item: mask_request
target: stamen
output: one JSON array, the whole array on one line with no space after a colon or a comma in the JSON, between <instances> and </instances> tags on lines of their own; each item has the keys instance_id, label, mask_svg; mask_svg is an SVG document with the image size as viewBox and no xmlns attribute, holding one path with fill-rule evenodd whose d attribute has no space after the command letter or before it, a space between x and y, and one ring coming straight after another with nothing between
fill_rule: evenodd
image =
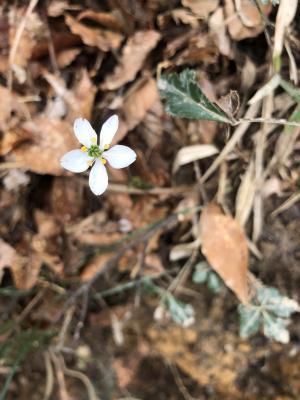
<instances>
[{"instance_id":1,"label":"stamen","mask_svg":"<svg viewBox=\"0 0 300 400\"><path fill-rule=\"evenodd\" d=\"M87 164L89 167L92 166L93 162L93 160L89 160L88 159Z\"/></svg>"},{"instance_id":2,"label":"stamen","mask_svg":"<svg viewBox=\"0 0 300 400\"><path fill-rule=\"evenodd\" d=\"M107 162L107 160L103 158L101 158L101 162L104 166Z\"/></svg>"},{"instance_id":3,"label":"stamen","mask_svg":"<svg viewBox=\"0 0 300 400\"><path fill-rule=\"evenodd\" d=\"M88 148L86 146L82 146L81 149L82 152L87 152Z\"/></svg>"},{"instance_id":4,"label":"stamen","mask_svg":"<svg viewBox=\"0 0 300 400\"><path fill-rule=\"evenodd\" d=\"M103 146L105 147L102 149L107 150L111 147L109 146L111 145L107 144Z\"/></svg>"},{"instance_id":5,"label":"stamen","mask_svg":"<svg viewBox=\"0 0 300 400\"><path fill-rule=\"evenodd\" d=\"M92 145L93 144L97 144L97 139L98 138L95 137L91 138Z\"/></svg>"}]
</instances>

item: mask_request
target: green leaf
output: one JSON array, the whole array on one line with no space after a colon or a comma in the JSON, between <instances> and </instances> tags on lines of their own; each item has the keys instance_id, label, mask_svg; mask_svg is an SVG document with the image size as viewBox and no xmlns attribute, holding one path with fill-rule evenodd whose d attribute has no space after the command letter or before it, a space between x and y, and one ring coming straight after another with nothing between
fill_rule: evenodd
<instances>
[{"instance_id":1,"label":"green leaf","mask_svg":"<svg viewBox=\"0 0 300 400\"><path fill-rule=\"evenodd\" d=\"M210 270L207 281L207 285L210 290L215 293L218 293L220 290L222 286L222 282L218 275L215 272L211 271Z\"/></svg>"},{"instance_id":2,"label":"green leaf","mask_svg":"<svg viewBox=\"0 0 300 400\"><path fill-rule=\"evenodd\" d=\"M278 290L272 287L268 287L264 286L257 290L257 297L259 302L263 305L267 304L268 303L273 302L277 299L281 299L282 296L280 294Z\"/></svg>"},{"instance_id":3,"label":"green leaf","mask_svg":"<svg viewBox=\"0 0 300 400\"><path fill-rule=\"evenodd\" d=\"M167 308L170 313L171 317L173 321L183 326L188 326L192 323L194 322L194 309L190 304L186 304L177 300L169 293L168 293L164 299Z\"/></svg>"},{"instance_id":4,"label":"green leaf","mask_svg":"<svg viewBox=\"0 0 300 400\"><path fill-rule=\"evenodd\" d=\"M207 262L203 261L201 262L200 262L195 266L195 270L192 277L192 281L197 284L202 284L206 282L207 280L210 268Z\"/></svg>"},{"instance_id":5,"label":"green leaf","mask_svg":"<svg viewBox=\"0 0 300 400\"><path fill-rule=\"evenodd\" d=\"M283 317L286 318L290 317L292 313L299 312L299 305L296 301L289 298L281 295L277 289L269 287L263 287L258 290L258 299L263 306L265 310L266 310L270 313L272 313L279 317Z\"/></svg>"},{"instance_id":6,"label":"green leaf","mask_svg":"<svg viewBox=\"0 0 300 400\"><path fill-rule=\"evenodd\" d=\"M196 81L196 72L193 70L185 69L179 74L175 73L165 74L158 80L158 88L162 98L166 100L166 112L174 116L190 119L207 120L217 121L231 124L234 122L232 118L225 113L218 105L210 101L203 93Z\"/></svg>"},{"instance_id":7,"label":"green leaf","mask_svg":"<svg viewBox=\"0 0 300 400\"><path fill-rule=\"evenodd\" d=\"M264 311L263 316L264 325L263 332L264 330L264 335L272 339L274 339L280 342L285 344L289 342L290 336L289 337L289 332L286 328L289 322L288 320L272 316L270 313Z\"/></svg>"},{"instance_id":8,"label":"green leaf","mask_svg":"<svg viewBox=\"0 0 300 400\"><path fill-rule=\"evenodd\" d=\"M261 320L261 315L260 310L258 307L252 306L246 306L241 304L239 307L240 321L240 336L243 338L247 338L257 333L259 329Z\"/></svg>"}]
</instances>

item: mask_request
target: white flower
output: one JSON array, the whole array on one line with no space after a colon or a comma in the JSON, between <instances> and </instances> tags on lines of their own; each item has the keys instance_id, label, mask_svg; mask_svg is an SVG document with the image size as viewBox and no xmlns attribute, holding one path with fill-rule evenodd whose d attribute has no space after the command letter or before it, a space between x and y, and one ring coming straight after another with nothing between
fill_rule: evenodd
<instances>
[{"instance_id":1,"label":"white flower","mask_svg":"<svg viewBox=\"0 0 300 400\"><path fill-rule=\"evenodd\" d=\"M118 116L113 114L103 125L100 134L99 142L97 145L97 134L86 119L80 118L76 119L74 123L74 133L79 142L83 145L81 149L73 150L67 153L61 158L60 162L63 168L75 173L84 172L92 165L89 177L89 185L92 191L96 195L101 195L107 189L108 183L108 177L105 165L107 161L113 167L117 169L127 167L136 160L136 154L133 150L126 146L120 145L116 145L110 148L112 140L118 128Z\"/></svg>"}]
</instances>

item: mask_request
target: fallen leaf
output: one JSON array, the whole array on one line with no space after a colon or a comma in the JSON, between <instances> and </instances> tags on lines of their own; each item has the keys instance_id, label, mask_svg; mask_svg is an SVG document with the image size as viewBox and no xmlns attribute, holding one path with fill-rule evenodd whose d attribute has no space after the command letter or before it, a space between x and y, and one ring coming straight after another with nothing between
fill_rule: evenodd
<instances>
[{"instance_id":1,"label":"fallen leaf","mask_svg":"<svg viewBox=\"0 0 300 400\"><path fill-rule=\"evenodd\" d=\"M231 47L231 43L227 33L226 28L224 13L224 9L220 6L211 16L208 23L210 30L210 32L213 36L221 54L229 58L233 58L233 52Z\"/></svg>"},{"instance_id":2,"label":"fallen leaf","mask_svg":"<svg viewBox=\"0 0 300 400\"><path fill-rule=\"evenodd\" d=\"M41 267L41 262L39 258L34 255L36 254L32 252L29 257L23 257L10 245L1 239L0 240L0 270L6 267L10 268L16 287L21 290L28 290L32 288L36 283L37 278Z\"/></svg>"},{"instance_id":3,"label":"fallen leaf","mask_svg":"<svg viewBox=\"0 0 300 400\"><path fill-rule=\"evenodd\" d=\"M58 17L62 15L63 15L64 11L69 10L80 10L82 6L78 5L72 5L66 0L53 0L47 4L47 12L48 16L53 17Z\"/></svg>"},{"instance_id":4,"label":"fallen leaf","mask_svg":"<svg viewBox=\"0 0 300 400\"><path fill-rule=\"evenodd\" d=\"M185 65L186 63L204 62L209 64L216 63L219 53L219 51L217 47L214 39L211 34L204 34L200 35L197 33L190 38L187 44L180 53L176 56L175 61L176 65Z\"/></svg>"},{"instance_id":5,"label":"fallen leaf","mask_svg":"<svg viewBox=\"0 0 300 400\"><path fill-rule=\"evenodd\" d=\"M66 49L59 52L57 56L57 64L60 69L62 69L70 65L76 58L80 53L81 51L81 49L77 48L69 48L71 49Z\"/></svg>"},{"instance_id":6,"label":"fallen leaf","mask_svg":"<svg viewBox=\"0 0 300 400\"><path fill-rule=\"evenodd\" d=\"M241 178L241 182L237 191L235 208L236 210L235 218L241 226L245 226L249 217L253 207L253 203L255 195L257 189L257 185L255 179L255 169L254 162L255 161L251 160L245 173Z\"/></svg>"},{"instance_id":7,"label":"fallen leaf","mask_svg":"<svg viewBox=\"0 0 300 400\"><path fill-rule=\"evenodd\" d=\"M293 20L296 14L298 2L293 0L281 0L278 10L275 27L274 45L273 54L274 59L280 57L283 47L284 42L284 38L286 30Z\"/></svg>"},{"instance_id":8,"label":"fallen leaf","mask_svg":"<svg viewBox=\"0 0 300 400\"><path fill-rule=\"evenodd\" d=\"M122 108L122 117L120 120L120 125L117 133L114 139L113 143L116 143L120 141L126 136L127 132L135 128L145 117L148 111L155 103L159 98L156 82L153 78L147 80L133 92L126 99Z\"/></svg>"},{"instance_id":9,"label":"fallen leaf","mask_svg":"<svg viewBox=\"0 0 300 400\"><path fill-rule=\"evenodd\" d=\"M82 272L80 276L81 281L88 281L93 278L95 274L100 272L101 270L113 255L113 253L105 253L95 257L85 265Z\"/></svg>"},{"instance_id":10,"label":"fallen leaf","mask_svg":"<svg viewBox=\"0 0 300 400\"><path fill-rule=\"evenodd\" d=\"M182 0L182 5L191 9L193 13L197 15L200 18L207 19L210 13L214 11L217 7L219 3L219 0Z\"/></svg>"},{"instance_id":11,"label":"fallen leaf","mask_svg":"<svg viewBox=\"0 0 300 400\"><path fill-rule=\"evenodd\" d=\"M66 15L65 18L66 23L69 27L72 33L78 35L87 46L91 46L96 47L105 52L119 48L120 45L123 38L121 34L104 29L96 28L91 28L79 22L75 19L69 15Z\"/></svg>"},{"instance_id":12,"label":"fallen leaf","mask_svg":"<svg viewBox=\"0 0 300 400\"><path fill-rule=\"evenodd\" d=\"M74 120L79 116L85 118L90 119L91 113L96 91L95 87L92 82L90 78L86 69L82 69L79 73L77 81L72 90L68 89L64 80L54 74L44 71L43 76L52 87L58 97L62 99L68 105L67 116L68 120L73 124Z\"/></svg>"},{"instance_id":13,"label":"fallen leaf","mask_svg":"<svg viewBox=\"0 0 300 400\"><path fill-rule=\"evenodd\" d=\"M25 12L24 8L15 8L10 11L9 18L10 25L9 34L10 49L14 49L16 39L17 47L15 47L15 51L11 51L9 57L9 66L14 72L19 82L20 83L24 83L27 77L27 72L26 68L28 63L31 58L35 44L38 41L45 35L45 28L37 12L33 12L27 16L25 27L19 39L17 33L24 17Z\"/></svg>"},{"instance_id":14,"label":"fallen leaf","mask_svg":"<svg viewBox=\"0 0 300 400\"><path fill-rule=\"evenodd\" d=\"M78 19L79 21L86 18L91 20L97 22L105 27L113 30L122 31L123 27L121 22L117 15L111 12L97 12L93 10L84 10L78 15Z\"/></svg>"},{"instance_id":15,"label":"fallen leaf","mask_svg":"<svg viewBox=\"0 0 300 400\"><path fill-rule=\"evenodd\" d=\"M178 8L173 10L165 12L159 15L157 18L158 25L160 29L166 29L170 25L170 21L174 20L177 25L181 24L179 23L190 25L193 29L199 28L199 21L196 15L192 14L191 11L182 8Z\"/></svg>"},{"instance_id":16,"label":"fallen leaf","mask_svg":"<svg viewBox=\"0 0 300 400\"><path fill-rule=\"evenodd\" d=\"M240 0L239 2L235 2L232 0L225 0L225 9L226 20L230 19L230 23L228 23L228 28L231 38L238 41L247 38L255 37L264 30L264 22L255 4L250 0ZM272 4L267 4L265 5L261 5L261 11L267 16L272 9ZM234 6L238 4L239 8Z\"/></svg>"},{"instance_id":17,"label":"fallen leaf","mask_svg":"<svg viewBox=\"0 0 300 400\"><path fill-rule=\"evenodd\" d=\"M3 183L5 188L9 191L13 191L17 192L20 188L21 187L26 186L30 183L30 179L29 175L23 172L22 170L18 169L13 169L8 171L8 172L3 179Z\"/></svg>"},{"instance_id":18,"label":"fallen leaf","mask_svg":"<svg viewBox=\"0 0 300 400\"><path fill-rule=\"evenodd\" d=\"M84 186L78 183L77 177L73 176L72 178L66 177L55 177L48 197L49 201L49 206L51 210L54 217L61 222L66 223L77 220L80 215L82 215L82 210L86 207L83 194Z\"/></svg>"},{"instance_id":19,"label":"fallen leaf","mask_svg":"<svg viewBox=\"0 0 300 400\"><path fill-rule=\"evenodd\" d=\"M13 161L19 162L24 168L36 173L43 174L62 175L64 172L59 162L60 158L67 152L78 147L78 143L73 133L72 125L66 121L56 120L55 119L51 120L42 115L34 118L30 121L25 122L21 127L32 135L33 141L29 143L24 143L17 147L9 157Z\"/></svg>"},{"instance_id":20,"label":"fallen leaf","mask_svg":"<svg viewBox=\"0 0 300 400\"><path fill-rule=\"evenodd\" d=\"M28 111L26 107L19 96L5 87L0 84L0 100L1 104L0 111L0 131L4 132L8 129L11 128L18 123L20 119L25 119L28 115ZM2 145L1 155L5 154L2 146L9 147L7 143L6 146Z\"/></svg>"},{"instance_id":21,"label":"fallen leaf","mask_svg":"<svg viewBox=\"0 0 300 400\"><path fill-rule=\"evenodd\" d=\"M214 145L210 144L196 144L198 145L186 146L181 148L178 152L175 159L173 166L173 174L177 172L180 167L189 163L205 158L210 157L218 153L218 149Z\"/></svg>"},{"instance_id":22,"label":"fallen leaf","mask_svg":"<svg viewBox=\"0 0 300 400\"><path fill-rule=\"evenodd\" d=\"M139 31L129 38L123 49L119 64L118 64L113 73L108 75L101 87L104 90L114 90L133 80L142 67L146 58L149 53L157 44L160 38L160 34L156 31L152 30L146 31Z\"/></svg>"},{"instance_id":23,"label":"fallen leaf","mask_svg":"<svg viewBox=\"0 0 300 400\"><path fill-rule=\"evenodd\" d=\"M31 133L23 129L5 129L3 135L0 139L0 156L2 156L6 155L10 152L17 146L23 142L32 139Z\"/></svg>"},{"instance_id":24,"label":"fallen leaf","mask_svg":"<svg viewBox=\"0 0 300 400\"><path fill-rule=\"evenodd\" d=\"M240 225L230 216L223 214L219 206L215 204L209 204L202 211L200 219L200 227L202 248L202 252L211 266L222 278L227 286L234 292L241 302L246 303L248 299L247 277L248 267L248 249L246 237Z\"/></svg>"}]
</instances>

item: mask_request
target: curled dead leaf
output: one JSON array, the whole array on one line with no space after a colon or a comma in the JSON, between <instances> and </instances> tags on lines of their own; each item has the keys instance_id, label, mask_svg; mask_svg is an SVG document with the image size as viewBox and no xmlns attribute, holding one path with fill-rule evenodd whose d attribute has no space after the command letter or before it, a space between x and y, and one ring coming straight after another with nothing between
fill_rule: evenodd
<instances>
[{"instance_id":1,"label":"curled dead leaf","mask_svg":"<svg viewBox=\"0 0 300 400\"><path fill-rule=\"evenodd\" d=\"M122 52L119 65L115 69L112 74L108 75L101 88L105 90L114 90L133 80L143 65L146 57L149 53L156 45L160 38L160 34L156 31L152 30L146 31L138 31L130 38L128 40Z\"/></svg>"},{"instance_id":2,"label":"curled dead leaf","mask_svg":"<svg viewBox=\"0 0 300 400\"><path fill-rule=\"evenodd\" d=\"M182 0L183 7L184 6L190 8L194 14L198 16L200 18L207 19L210 13L214 11L217 7L219 3L219 0Z\"/></svg>"},{"instance_id":3,"label":"curled dead leaf","mask_svg":"<svg viewBox=\"0 0 300 400\"><path fill-rule=\"evenodd\" d=\"M87 19L89 19L98 23L104 26L105 27L113 30L122 31L122 24L118 15L116 15L112 12L97 12L93 10L83 10L78 16L78 20Z\"/></svg>"},{"instance_id":4,"label":"curled dead leaf","mask_svg":"<svg viewBox=\"0 0 300 400\"><path fill-rule=\"evenodd\" d=\"M37 278L41 267L41 262L39 258L33 253L28 257L22 257L11 245L0 239L0 271L6 267L11 270L14 281L17 288L21 290L28 290L32 288L36 283Z\"/></svg>"},{"instance_id":5,"label":"curled dead leaf","mask_svg":"<svg viewBox=\"0 0 300 400\"><path fill-rule=\"evenodd\" d=\"M62 175L64 172L61 167L59 161L62 156L67 152L78 147L78 143L73 134L72 126L66 121L56 120L54 119L50 120L44 116L41 115L23 124L22 128L26 130L32 134L33 140L32 142L22 144L11 153L10 159L19 163L26 169L41 174L45 174Z\"/></svg>"},{"instance_id":6,"label":"curled dead leaf","mask_svg":"<svg viewBox=\"0 0 300 400\"><path fill-rule=\"evenodd\" d=\"M235 293L239 300L244 303L248 301L247 273L248 271L248 249L246 237L240 225L230 216L224 215L218 205L211 203L203 209L200 219L200 229L201 235L202 251L212 268L221 276L227 286Z\"/></svg>"},{"instance_id":7,"label":"curled dead leaf","mask_svg":"<svg viewBox=\"0 0 300 400\"><path fill-rule=\"evenodd\" d=\"M83 281L88 281L93 278L93 276L97 273L99 273L113 255L112 253L104 253L93 258L84 268L79 278Z\"/></svg>"},{"instance_id":8,"label":"curled dead leaf","mask_svg":"<svg viewBox=\"0 0 300 400\"><path fill-rule=\"evenodd\" d=\"M143 120L147 113L159 98L156 82L153 78L147 80L133 92L129 95L124 104L122 109L123 113L123 118L121 118L119 130L114 138L114 143L118 142L124 138L127 132L133 129Z\"/></svg>"},{"instance_id":9,"label":"curled dead leaf","mask_svg":"<svg viewBox=\"0 0 300 400\"><path fill-rule=\"evenodd\" d=\"M72 33L78 35L87 46L91 46L96 47L105 52L115 49L119 48L120 45L123 38L121 34L104 29L97 28L91 28L79 22L75 19L69 15L66 15L65 18L66 23L69 27Z\"/></svg>"},{"instance_id":10,"label":"curled dead leaf","mask_svg":"<svg viewBox=\"0 0 300 400\"><path fill-rule=\"evenodd\" d=\"M230 19L228 26L229 33L232 39L237 40L242 40L246 38L256 37L260 33L263 31L265 22L263 20L259 11L253 1L249 0L241 0L235 3L234 0L225 0L225 14L227 19ZM261 10L265 15L269 14L272 8L272 4L267 4L265 5L261 5Z\"/></svg>"}]
</instances>

